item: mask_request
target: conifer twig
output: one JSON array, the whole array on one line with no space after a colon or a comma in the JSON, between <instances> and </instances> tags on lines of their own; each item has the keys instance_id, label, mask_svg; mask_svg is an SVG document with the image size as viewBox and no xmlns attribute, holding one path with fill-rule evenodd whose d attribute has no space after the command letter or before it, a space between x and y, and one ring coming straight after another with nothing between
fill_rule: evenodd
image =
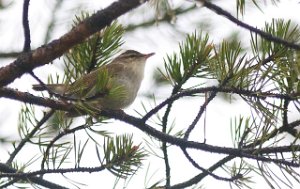
<instances>
[{"instance_id":1,"label":"conifer twig","mask_svg":"<svg viewBox=\"0 0 300 189\"><path fill-rule=\"evenodd\" d=\"M232 15L228 12L220 7L214 4L207 0L195 0L203 4L203 6L226 18L232 22L243 28L248 30L259 35L263 38L269 41L285 45L287 47L292 48L298 50L300 50L300 45L290 42L278 37L272 35L259 29L248 24L239 20Z\"/></svg>"},{"instance_id":2,"label":"conifer twig","mask_svg":"<svg viewBox=\"0 0 300 189\"><path fill-rule=\"evenodd\" d=\"M13 160L20 151L24 146L34 135L47 120L54 114L55 110L52 109L44 115L44 116L37 124L28 135L26 135L24 139L21 140L21 141L15 149L10 155L10 157L7 161L6 164L10 165L11 164Z\"/></svg>"}]
</instances>

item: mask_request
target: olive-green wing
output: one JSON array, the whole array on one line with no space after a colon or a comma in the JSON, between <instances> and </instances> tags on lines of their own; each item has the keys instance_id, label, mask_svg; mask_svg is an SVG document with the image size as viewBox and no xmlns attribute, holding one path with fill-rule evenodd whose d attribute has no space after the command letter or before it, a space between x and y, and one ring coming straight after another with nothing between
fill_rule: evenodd
<instances>
[{"instance_id":1,"label":"olive-green wing","mask_svg":"<svg viewBox=\"0 0 300 189\"><path fill-rule=\"evenodd\" d=\"M65 95L68 96L75 98L84 99L92 99L106 95L112 86L113 80L116 74L124 69L124 65L120 64L109 64L104 66L103 66L83 76L77 80L69 86L67 91L66 91Z\"/></svg>"},{"instance_id":2,"label":"olive-green wing","mask_svg":"<svg viewBox=\"0 0 300 189\"><path fill-rule=\"evenodd\" d=\"M95 85L97 81L97 78L98 72L102 72L100 68L93 71L88 74L84 75L80 78L78 79L69 86L65 93L66 96L69 96L75 98L85 98L87 94L92 92L93 88Z\"/></svg>"}]
</instances>

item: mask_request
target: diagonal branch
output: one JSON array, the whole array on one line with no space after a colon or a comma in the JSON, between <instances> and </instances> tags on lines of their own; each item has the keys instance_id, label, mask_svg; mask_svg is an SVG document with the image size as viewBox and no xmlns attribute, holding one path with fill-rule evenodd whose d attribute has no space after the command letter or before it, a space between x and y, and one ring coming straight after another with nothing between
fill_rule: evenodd
<instances>
[{"instance_id":1,"label":"diagonal branch","mask_svg":"<svg viewBox=\"0 0 300 189\"><path fill-rule=\"evenodd\" d=\"M26 135L26 136L19 144L15 149L10 155L10 157L6 163L6 164L10 165L11 164L13 160L20 151L24 146L34 135L47 120L54 114L55 110L52 109L52 110L44 115L44 116L38 123L31 132Z\"/></svg>"},{"instance_id":2,"label":"diagonal branch","mask_svg":"<svg viewBox=\"0 0 300 189\"><path fill-rule=\"evenodd\" d=\"M184 135L184 139L188 139L192 131L195 127L201 117L206 109L206 108L211 101L216 97L217 93L217 91L213 91L205 101L201 107L200 108L195 118L191 124L189 126L186 131Z\"/></svg>"},{"instance_id":3,"label":"diagonal branch","mask_svg":"<svg viewBox=\"0 0 300 189\"><path fill-rule=\"evenodd\" d=\"M196 168L200 170L204 173L206 173L206 174L211 176L217 180L225 181L229 182L233 182L235 180L239 178L239 177L240 176L236 175L230 178L223 177L219 176L208 170L200 166L190 155L187 151L187 150L183 148L181 149L186 157L192 165Z\"/></svg>"},{"instance_id":4,"label":"diagonal branch","mask_svg":"<svg viewBox=\"0 0 300 189\"><path fill-rule=\"evenodd\" d=\"M298 50L300 50L300 45L290 42L278 37L272 35L257 28L243 22L239 20L232 15L228 12L220 7L212 3L207 0L195 0L201 3L203 3L203 6L226 18L232 22L243 28L248 30L259 35L267 40L284 45L287 47L292 48Z\"/></svg>"},{"instance_id":5,"label":"diagonal branch","mask_svg":"<svg viewBox=\"0 0 300 189\"><path fill-rule=\"evenodd\" d=\"M256 160L264 162L271 162L284 165L296 167L300 167L299 163L287 161L283 159L273 159L262 156L262 154L266 154L273 153L271 154L287 152L295 150L300 150L300 146L298 145L287 146L266 148L262 148L238 149L234 148L226 147L215 146L197 142L192 141L188 141L184 139L175 137L174 136L163 133L144 123L142 119L137 118L124 113L113 111L106 110L101 112L101 115L116 119L122 121L131 125L156 138L164 142L183 148L188 148L201 150L212 153L216 153L223 154L232 155L236 157L247 158Z\"/></svg>"},{"instance_id":6,"label":"diagonal branch","mask_svg":"<svg viewBox=\"0 0 300 189\"><path fill-rule=\"evenodd\" d=\"M296 120L296 121L290 123L286 125L283 125L278 128L276 128L271 131L265 136L261 137L257 139L253 142L242 147L247 148L252 148L256 146L262 145L265 142L276 136L280 133L281 133L293 130L300 125L300 120Z\"/></svg>"},{"instance_id":7,"label":"diagonal branch","mask_svg":"<svg viewBox=\"0 0 300 189\"><path fill-rule=\"evenodd\" d=\"M61 132L51 140L49 144L47 146L46 150L45 150L43 159L41 163L41 169L44 170L45 164L46 161L49 155L50 150L52 146L53 146L55 142L64 136L68 135L69 134L75 133L77 131L82 129L86 129L87 127L84 125L83 125L70 129L66 129Z\"/></svg>"},{"instance_id":8,"label":"diagonal branch","mask_svg":"<svg viewBox=\"0 0 300 189\"><path fill-rule=\"evenodd\" d=\"M198 183L207 176L209 172L212 172L217 169L221 167L221 166L235 158L234 156L227 156L216 163L209 168L208 168L206 172L203 172L188 180L184 182L180 183L177 184L170 187L169 189L180 189L188 187Z\"/></svg>"},{"instance_id":9,"label":"diagonal branch","mask_svg":"<svg viewBox=\"0 0 300 189\"><path fill-rule=\"evenodd\" d=\"M107 26L114 20L120 16L139 6L139 5L148 0L141 1L139 0L120 0L113 3L106 8L97 12L90 17L84 20L76 26L70 31L58 39L53 41L30 52L24 53L18 57L15 61L8 65L0 69L0 87L5 86L12 82L17 78L28 72L32 71L35 68L47 64L57 58L63 55L64 53L77 44L81 43L83 41L88 37Z\"/></svg>"}]
</instances>

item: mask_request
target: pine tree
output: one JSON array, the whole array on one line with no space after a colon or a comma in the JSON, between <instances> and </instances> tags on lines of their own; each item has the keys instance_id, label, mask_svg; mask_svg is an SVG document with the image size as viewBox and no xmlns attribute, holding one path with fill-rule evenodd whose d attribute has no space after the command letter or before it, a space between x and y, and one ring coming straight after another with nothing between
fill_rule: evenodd
<instances>
[{"instance_id":1,"label":"pine tree","mask_svg":"<svg viewBox=\"0 0 300 189\"><path fill-rule=\"evenodd\" d=\"M235 1L235 15L231 14L215 2L206 0L182 1L180 5L171 0L153 0L149 2L137 0L119 0L105 8L94 12L83 11L75 13L71 30L55 40L51 40L57 21L61 19L55 16L57 11L65 9L63 0L53 2L52 18L45 31L44 44L37 48L31 47L31 41L34 37L28 15L30 11L29 0L23 0L23 12L24 46L22 52L0 52L1 61L9 57L15 60L0 68L0 95L3 102L14 100L20 102L22 108L13 110L19 112L18 125L9 125L19 136L11 139L4 131L0 134L2 153L9 152L6 156L0 157L0 188L75 188L88 188L92 183L79 183L73 175L92 175L105 172L111 173L95 180L100 188L104 188L107 177L115 178L115 183L110 183L111 187L118 188L124 183L124 188L199 188L205 187L207 178L213 178L215 183L225 183L234 188L254 188L259 179L271 188L294 188L299 186L299 137L299 125L300 69L299 53L300 31L299 27L293 20L273 19L261 28L256 27L241 21L250 9L263 10L266 6L257 1ZM86 104L84 100L65 96L47 88L45 84L70 83L98 68L109 63L118 55L131 32L141 30L145 33L151 30L158 30L157 26L166 23L175 31L179 31L178 19L207 8L212 16L220 15L243 30L249 37L243 38L233 31L231 37L218 41L205 27L194 27L193 32L184 33L184 39L178 45L178 51L166 54L160 61L162 66L155 71L153 80L155 85L133 114L122 110L97 109ZM25 84L26 76L40 85L46 88L46 92L33 92L30 88L25 92L11 85L19 76ZM229 110L239 102L250 111L244 114L242 110L239 115L226 114L228 122L219 121L217 125L211 124L221 116L210 109ZM98 76L96 87L110 95L119 98L123 91L118 87L110 91L106 91L109 78L108 73L104 72ZM153 14L147 20L126 22L118 17L130 13L136 18L146 10L152 10ZM37 68L53 62L50 66L57 66L59 71L43 78ZM66 112L85 112L80 118L66 117ZM169 92L169 96L160 96L153 90L161 88ZM194 103L188 110L183 110L177 107L187 102ZM135 178L140 178L145 171L144 186L137 185ZM0 1L0 9L5 10L17 3L6 4ZM164 167L160 167L153 173L157 166L154 159L158 159ZM270 1L268 6L275 4L280 7L280 1ZM222 143L231 135L232 144ZM180 181L176 178L178 174L183 175ZM197 24L210 25L209 21ZM187 168L177 173L181 166ZM128 132L117 132L127 128ZM184 123L177 121L184 118ZM220 98L224 102L221 107ZM58 177L51 177L54 173Z\"/></svg>"}]
</instances>

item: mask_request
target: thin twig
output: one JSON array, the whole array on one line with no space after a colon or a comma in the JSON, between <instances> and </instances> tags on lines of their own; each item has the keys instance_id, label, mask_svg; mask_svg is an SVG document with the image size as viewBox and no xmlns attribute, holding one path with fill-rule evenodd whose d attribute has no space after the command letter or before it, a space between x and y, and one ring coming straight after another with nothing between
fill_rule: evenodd
<instances>
[{"instance_id":1,"label":"thin twig","mask_svg":"<svg viewBox=\"0 0 300 189\"><path fill-rule=\"evenodd\" d=\"M25 179L29 179L33 177L34 176L47 174L56 173L61 173L59 174L74 172L89 172L89 173L102 171L107 168L105 167L108 165L101 165L103 166L95 167L86 167L68 168L54 169L50 169L34 171L26 173L2 173L0 176L0 178L8 177L13 178ZM1 168L1 164L0 166Z\"/></svg>"},{"instance_id":2,"label":"thin twig","mask_svg":"<svg viewBox=\"0 0 300 189\"><path fill-rule=\"evenodd\" d=\"M44 170L46 160L49 155L49 152L51 148L57 140L58 140L64 136L75 132L82 129L85 129L86 127L85 125L81 125L81 126L76 127L72 129L68 129L68 130L66 129L61 132L51 140L52 141L48 144L46 149L44 153L43 159L41 163L41 169Z\"/></svg>"},{"instance_id":3,"label":"thin twig","mask_svg":"<svg viewBox=\"0 0 300 189\"><path fill-rule=\"evenodd\" d=\"M5 189L12 185L21 179L15 178L13 179L12 179L8 182L1 185L0 184L0 189Z\"/></svg>"},{"instance_id":4,"label":"thin twig","mask_svg":"<svg viewBox=\"0 0 300 189\"><path fill-rule=\"evenodd\" d=\"M195 167L203 172L207 173L207 175L209 175L218 180L230 182L232 182L237 179L240 177L235 176L231 178L227 178L219 176L210 171L209 170L202 167L189 155L186 149L182 148L181 148L184 154L191 164Z\"/></svg>"},{"instance_id":5,"label":"thin twig","mask_svg":"<svg viewBox=\"0 0 300 189\"><path fill-rule=\"evenodd\" d=\"M68 188L61 186L55 183L50 182L42 178L38 177L28 177L24 178L28 181L28 180L39 185L49 189L68 189ZM7 165L2 163L0 163L0 169L3 174L7 173L11 173L15 174L19 171L15 169L14 169ZM5 185L0 186L1 187Z\"/></svg>"},{"instance_id":6,"label":"thin twig","mask_svg":"<svg viewBox=\"0 0 300 189\"><path fill-rule=\"evenodd\" d=\"M186 181L169 187L169 189L180 189L188 187L198 183L205 178L208 174L210 172L212 172L217 169L221 167L221 166L235 158L234 156L227 156L216 163L206 170L209 172L207 172L203 172L190 179Z\"/></svg>"},{"instance_id":7,"label":"thin twig","mask_svg":"<svg viewBox=\"0 0 300 189\"><path fill-rule=\"evenodd\" d=\"M52 32L56 22L56 17L58 14L58 12L62 6L64 1L62 0L57 0L52 2L55 3L55 4L51 12L51 17L47 27L46 26L47 30L45 36L44 42L45 44L48 43L51 37Z\"/></svg>"},{"instance_id":8,"label":"thin twig","mask_svg":"<svg viewBox=\"0 0 300 189\"><path fill-rule=\"evenodd\" d=\"M22 21L24 32L24 43L23 52L29 52L31 48L30 45L31 47L31 41L30 30L28 17L28 13L30 0L24 0L23 6L23 10Z\"/></svg>"},{"instance_id":9,"label":"thin twig","mask_svg":"<svg viewBox=\"0 0 300 189\"><path fill-rule=\"evenodd\" d=\"M0 58L15 58L21 54L21 52L0 52Z\"/></svg>"},{"instance_id":10,"label":"thin twig","mask_svg":"<svg viewBox=\"0 0 300 189\"><path fill-rule=\"evenodd\" d=\"M288 99L292 101L300 98L300 93L288 94L284 94L268 92L256 91L247 90L228 87L220 88L216 86L212 86L208 87L184 90L174 95L169 97L147 113L141 120L144 123L152 116L160 110L165 106L171 102L183 97L190 97L198 94L216 91L221 92L256 98L263 98L261 99L269 98L284 99ZM0 88L0 97L4 97L10 99L16 100L27 103L43 106L59 110L70 111L75 107L70 103L64 101L51 99L52 98L41 97L35 96L27 92L23 92L9 88Z\"/></svg>"},{"instance_id":11,"label":"thin twig","mask_svg":"<svg viewBox=\"0 0 300 189\"><path fill-rule=\"evenodd\" d=\"M170 185L171 173L169 161L167 149L167 144L166 142L162 142L162 148L164 159L166 176L166 187L168 188ZM167 132L167 129L168 117L170 113L173 102L169 102L164 115L162 119L162 132L165 133ZM177 93L179 89L178 85L173 88L172 94L171 96Z\"/></svg>"},{"instance_id":12,"label":"thin twig","mask_svg":"<svg viewBox=\"0 0 300 189\"><path fill-rule=\"evenodd\" d=\"M161 22L165 22L169 23L171 22L173 18L169 14L165 14L162 18L154 18L150 20L142 22L143 23L135 24L130 24L126 26L125 27L125 31L128 32L132 31L138 28L143 28L147 27L152 26ZM198 7L195 5L185 8L179 7L173 10L175 16L178 16L189 12L190 11L194 10Z\"/></svg>"},{"instance_id":13,"label":"thin twig","mask_svg":"<svg viewBox=\"0 0 300 189\"><path fill-rule=\"evenodd\" d=\"M283 125L288 125L288 106L290 102L290 100L285 99L283 102L283 110L282 115L283 113L282 117L283 121L282 119ZM286 132L290 133L292 136L297 137L297 133L298 133L296 129L288 127L286 127Z\"/></svg>"},{"instance_id":14,"label":"thin twig","mask_svg":"<svg viewBox=\"0 0 300 189\"><path fill-rule=\"evenodd\" d=\"M198 112L198 113L195 118L186 131L184 135L184 139L186 139L187 140L190 134L195 127L205 110L208 104L216 97L217 93L217 91L213 91L205 101L200 108Z\"/></svg>"},{"instance_id":15,"label":"thin twig","mask_svg":"<svg viewBox=\"0 0 300 189\"><path fill-rule=\"evenodd\" d=\"M296 120L296 121L290 123L286 125L283 125L278 128L276 128L273 130L268 133L270 134L265 135L261 138L260 139L256 139L254 142L247 145L243 146L243 148L255 148L253 147L258 146L276 136L280 133L286 132L288 130L294 130L294 128L299 126L300 124L300 120Z\"/></svg>"},{"instance_id":16,"label":"thin twig","mask_svg":"<svg viewBox=\"0 0 300 189\"><path fill-rule=\"evenodd\" d=\"M220 15L221 15L239 26L257 34L269 41L285 45L287 47L292 48L298 50L300 50L300 45L290 42L278 37L272 35L248 24L239 20L232 15L228 12L220 7L206 0L196 0L203 4L203 6L215 12Z\"/></svg>"},{"instance_id":17,"label":"thin twig","mask_svg":"<svg viewBox=\"0 0 300 189\"><path fill-rule=\"evenodd\" d=\"M174 136L163 133L144 123L143 123L141 119L128 115L123 112L122 113L114 111L104 110L101 113L101 115L116 119L122 121L129 124L158 139L163 142L166 142L173 145L180 147L195 149L206 151L211 153L215 153L231 155L238 157L242 157L270 163L271 162L290 166L295 167L300 167L300 163L287 161L282 159L282 160L263 157L262 154L269 154L269 153L273 154L296 150L300 150L300 145L285 146L280 148L273 147L269 148L262 148L240 149L225 147L215 146L197 142L192 141L188 141L184 139L175 137ZM260 154L252 155L256 152Z\"/></svg>"},{"instance_id":18,"label":"thin twig","mask_svg":"<svg viewBox=\"0 0 300 189\"><path fill-rule=\"evenodd\" d=\"M211 92L215 91L220 92L234 94L250 97L257 98L263 98L261 99L270 98L285 99L292 100L296 100L300 97L300 93L287 94L277 93L259 91L255 91L244 89L240 89L228 87L225 87L221 88L217 86L211 86L209 87L198 88L192 89L184 90L176 94L171 96L152 109L146 114L143 116L142 120L145 122L156 113L169 103L169 102L174 101L178 99L183 97L192 96L198 94Z\"/></svg>"},{"instance_id":19,"label":"thin twig","mask_svg":"<svg viewBox=\"0 0 300 189\"><path fill-rule=\"evenodd\" d=\"M186 131L184 135L184 139L187 140L192 131L195 127L205 110L208 105L216 96L218 92L219 91L213 91L205 101L201 107L200 108L198 112L198 113L195 118ZM222 87L226 85L229 80L230 80L231 76L228 76L219 86L218 88L222 89Z\"/></svg>"},{"instance_id":20,"label":"thin twig","mask_svg":"<svg viewBox=\"0 0 300 189\"><path fill-rule=\"evenodd\" d=\"M46 113L42 119L41 119L30 133L23 138L19 144L15 149L10 155L10 157L7 161L6 164L9 165L11 164L13 160L20 151L24 146L35 134L48 119L54 114L55 110L50 110L50 111Z\"/></svg>"}]
</instances>

